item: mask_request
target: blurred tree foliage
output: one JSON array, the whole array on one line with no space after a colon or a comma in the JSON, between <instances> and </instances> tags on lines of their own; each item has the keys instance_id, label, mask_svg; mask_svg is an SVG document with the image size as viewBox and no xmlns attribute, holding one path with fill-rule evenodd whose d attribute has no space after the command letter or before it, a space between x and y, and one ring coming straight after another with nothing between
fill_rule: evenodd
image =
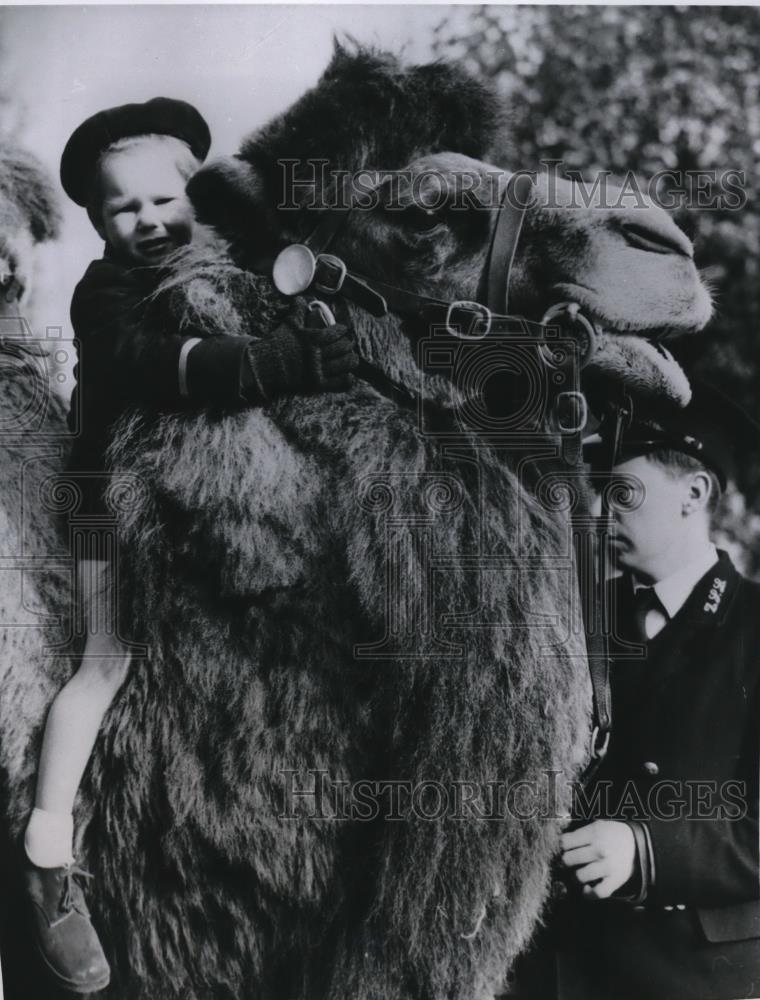
<instances>
[{"instance_id":1,"label":"blurred tree foliage","mask_svg":"<svg viewBox=\"0 0 760 1000\"><path fill-rule=\"evenodd\" d=\"M502 149L497 150L499 161L515 169L538 169L540 159L562 160L561 174L576 171L588 179L603 168L621 176L632 170L646 191L646 179L666 169L677 173L656 189L659 195L679 198L678 220L696 241L697 261L714 293L717 314L705 332L669 345L691 372L701 373L743 405L760 424L760 174L760 9L745 7L677 7L493 6L453 9L436 29L433 46L436 55L460 61L474 74L492 81L506 100L511 124ZM760 569L757 522L734 497L726 507L726 529L737 543L752 549L753 570ZM738 484L752 506L760 506L760 434L751 438ZM735 196L716 208L699 208L727 191L733 183ZM693 174L698 171L713 171L715 181L703 176L699 196Z\"/></svg>"}]
</instances>

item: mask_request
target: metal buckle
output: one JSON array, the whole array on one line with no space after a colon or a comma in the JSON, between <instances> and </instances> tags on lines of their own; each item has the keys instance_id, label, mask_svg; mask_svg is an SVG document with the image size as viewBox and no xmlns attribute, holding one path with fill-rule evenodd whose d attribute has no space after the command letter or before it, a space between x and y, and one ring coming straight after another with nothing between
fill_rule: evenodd
<instances>
[{"instance_id":1,"label":"metal buckle","mask_svg":"<svg viewBox=\"0 0 760 1000\"><path fill-rule=\"evenodd\" d=\"M323 302L317 299L313 299L308 303L307 308L310 312L319 316L325 327L333 326L336 322L335 317L330 308Z\"/></svg>"},{"instance_id":2,"label":"metal buckle","mask_svg":"<svg viewBox=\"0 0 760 1000\"><path fill-rule=\"evenodd\" d=\"M590 747L592 760L599 762L603 760L607 753L610 740L610 730L605 730L601 743L599 742L600 732L600 728L597 724L593 729L591 736Z\"/></svg>"},{"instance_id":3,"label":"metal buckle","mask_svg":"<svg viewBox=\"0 0 760 1000\"><path fill-rule=\"evenodd\" d=\"M314 289L328 295L337 295L341 290L347 274L347 268L345 263L339 258L330 254L319 254L316 259L317 266L324 264L329 268L334 268L337 272L337 277L333 286L325 284L324 280L317 280L315 275L313 283ZM322 278L326 277L322 274Z\"/></svg>"},{"instance_id":4,"label":"metal buckle","mask_svg":"<svg viewBox=\"0 0 760 1000\"><path fill-rule=\"evenodd\" d=\"M464 340L478 340L483 339L489 334L492 324L492 314L490 309L481 303L468 300L458 300L449 304L446 315L445 326L448 333L456 338ZM455 309L474 314L467 332L463 333L452 324L452 318ZM476 323L485 323L485 331L474 334L470 332Z\"/></svg>"},{"instance_id":5,"label":"metal buckle","mask_svg":"<svg viewBox=\"0 0 760 1000\"><path fill-rule=\"evenodd\" d=\"M588 405L585 395L581 392L569 389L558 394L555 401L554 410L556 417L558 430L564 434L576 434L583 430L588 420ZM577 417L575 422L563 422L562 406L566 401L577 407Z\"/></svg>"},{"instance_id":6,"label":"metal buckle","mask_svg":"<svg viewBox=\"0 0 760 1000\"><path fill-rule=\"evenodd\" d=\"M593 323L585 316L577 302L563 302L554 305L547 310L540 321L540 326L550 326L560 323L571 324L577 327L582 331L583 339L571 333L569 334L579 347L579 367L583 368L595 353L597 345L598 333Z\"/></svg>"}]
</instances>

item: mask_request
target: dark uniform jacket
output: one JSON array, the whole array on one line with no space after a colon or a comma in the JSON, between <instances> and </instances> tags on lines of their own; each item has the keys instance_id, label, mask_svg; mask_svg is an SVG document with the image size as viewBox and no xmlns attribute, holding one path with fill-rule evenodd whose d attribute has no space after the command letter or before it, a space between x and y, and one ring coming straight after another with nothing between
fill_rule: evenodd
<instances>
[{"instance_id":1,"label":"dark uniform jacket","mask_svg":"<svg viewBox=\"0 0 760 1000\"><path fill-rule=\"evenodd\" d=\"M555 920L559 998L658 1000L727 1000L760 996L760 868L758 862L758 774L760 758L760 586L742 578L725 553L702 578L680 610L643 648L625 638L631 618L632 589L626 577L613 588L613 620L620 623L612 642L613 734L607 756L579 808L595 817L639 821L648 829L654 862L653 879L641 906L617 900L585 901L569 896L558 909Z\"/></svg>"},{"instance_id":2,"label":"dark uniform jacket","mask_svg":"<svg viewBox=\"0 0 760 1000\"><path fill-rule=\"evenodd\" d=\"M179 372L180 352L189 339L204 336L203 331L171 329L146 304L157 285L159 269L150 267L130 267L107 255L103 259L92 262L74 292L71 308L71 320L77 342L78 363L74 371L77 382L72 398L68 424L75 435L69 466L84 494L80 513L106 514L102 499L105 481L105 454L113 423L127 408L137 405L174 410L193 405L239 405L241 364L250 338L233 336L208 337L188 354L187 373L188 397L180 393Z\"/></svg>"},{"instance_id":3,"label":"dark uniform jacket","mask_svg":"<svg viewBox=\"0 0 760 1000\"><path fill-rule=\"evenodd\" d=\"M659 634L641 647L625 638L633 596L629 579L622 578L613 589L613 615L619 626L612 643L613 732L608 755L578 808L587 817L639 821L648 829L654 863L653 878L643 901L585 901L572 892L555 907L550 926L558 979L552 989L522 995L553 995L563 1000L731 1000L760 997L760 882L758 856L758 777L760 748L760 585L744 580L724 552L701 580L680 610Z\"/></svg>"}]
</instances>

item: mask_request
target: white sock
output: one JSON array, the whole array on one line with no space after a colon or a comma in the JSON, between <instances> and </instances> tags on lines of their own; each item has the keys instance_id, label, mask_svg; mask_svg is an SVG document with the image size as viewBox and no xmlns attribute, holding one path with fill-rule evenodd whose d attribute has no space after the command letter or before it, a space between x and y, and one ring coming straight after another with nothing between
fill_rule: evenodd
<instances>
[{"instance_id":1,"label":"white sock","mask_svg":"<svg viewBox=\"0 0 760 1000\"><path fill-rule=\"evenodd\" d=\"M43 868L61 867L73 862L73 818L71 813L54 813L34 807L26 829L24 844L27 856L35 866Z\"/></svg>"}]
</instances>

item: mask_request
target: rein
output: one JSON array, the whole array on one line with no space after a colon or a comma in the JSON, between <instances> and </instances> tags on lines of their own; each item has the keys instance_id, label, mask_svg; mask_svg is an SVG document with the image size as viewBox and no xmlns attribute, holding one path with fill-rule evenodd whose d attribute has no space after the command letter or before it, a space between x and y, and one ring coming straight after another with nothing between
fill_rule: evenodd
<instances>
[{"instance_id":1,"label":"rein","mask_svg":"<svg viewBox=\"0 0 760 1000\"><path fill-rule=\"evenodd\" d=\"M286 296L312 294L347 299L377 318L391 313L412 318L428 329L436 326L460 341L481 341L492 333L526 333L527 325L523 319L508 314L511 273L525 215L533 193L533 183L526 174L511 175L500 204L478 293L478 300L446 300L413 292L350 269L341 258L328 252L330 245L347 221L353 208L344 206L327 211L305 242L287 245L273 261L272 276L276 289ZM591 737L591 760L583 780L590 780L606 753L612 727L608 645L606 631L607 584L603 542L609 519L608 490L602 489L603 507L601 522L590 532L574 531L575 560L583 608L590 677L593 694L593 727ZM542 330L562 328L578 347L579 371L596 351L598 331L577 302L560 302L548 308L538 325ZM555 393L551 414L557 431L573 440L570 457L563 448L561 457L567 469L576 466L581 452L581 433L587 421L587 404L577 382L572 389ZM417 406L417 396L362 359L356 374L384 395L405 406ZM609 417L616 422L613 441L604 471L610 481L623 423L630 413L623 404L611 403ZM549 338L536 345L546 366L557 371L563 366L556 362ZM335 321L330 309L317 298L308 307L320 314L326 326ZM579 549L581 538L591 536L592 548L589 560Z\"/></svg>"}]
</instances>

